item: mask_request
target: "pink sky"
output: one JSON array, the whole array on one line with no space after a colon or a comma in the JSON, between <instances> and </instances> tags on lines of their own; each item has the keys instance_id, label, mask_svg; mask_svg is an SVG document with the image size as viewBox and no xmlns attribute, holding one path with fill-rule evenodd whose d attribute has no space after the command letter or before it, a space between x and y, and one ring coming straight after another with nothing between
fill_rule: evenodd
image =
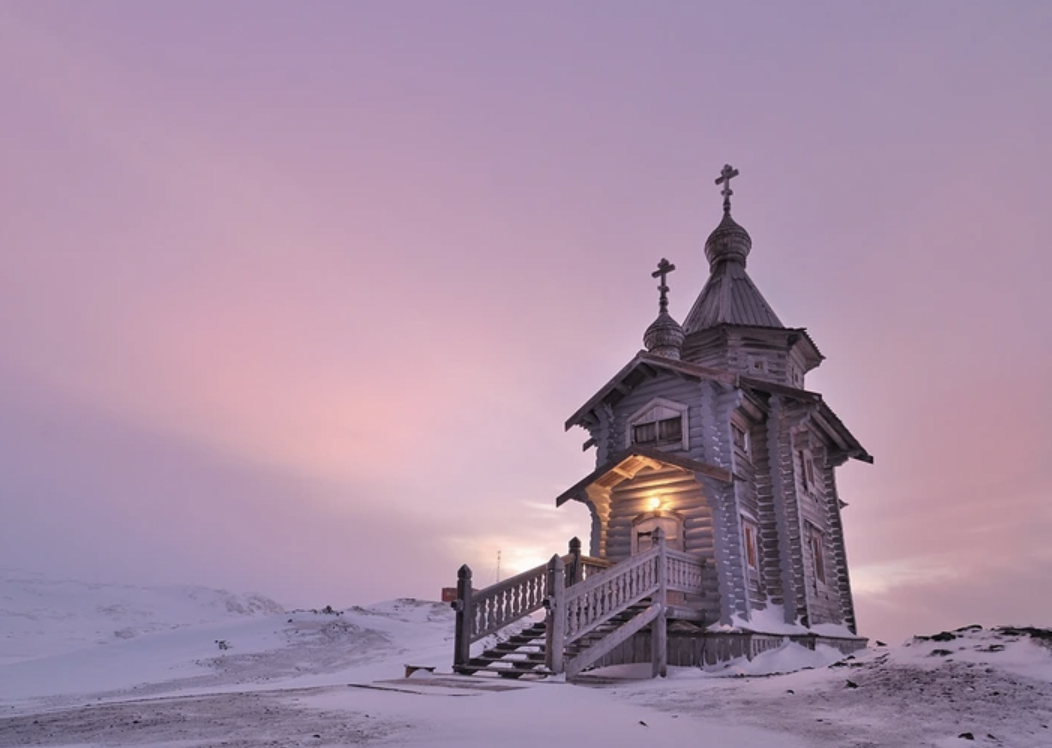
<instances>
[{"instance_id":1,"label":"pink sky","mask_svg":"<svg viewBox=\"0 0 1052 748\"><path fill-rule=\"evenodd\" d=\"M1052 622L1052 305L1050 287L1052 224L1052 5L1044 2L721 3L553 2L3 2L0 13L0 563L68 577L136 583L192 582L268 593L290 606L346 605L399 596L435 597L466 561L487 584L501 549L506 573L540 562L589 528L583 507L553 508L553 497L594 467L581 432L562 433L562 422L635 353L657 307L651 268L663 255L675 263L670 311L681 320L707 277L702 243L721 215L714 179L725 161L739 167L734 215L754 237L748 271L786 325L807 327L828 360L809 378L877 460L845 467L839 477L861 633L884 639L973 623Z\"/></svg>"}]
</instances>

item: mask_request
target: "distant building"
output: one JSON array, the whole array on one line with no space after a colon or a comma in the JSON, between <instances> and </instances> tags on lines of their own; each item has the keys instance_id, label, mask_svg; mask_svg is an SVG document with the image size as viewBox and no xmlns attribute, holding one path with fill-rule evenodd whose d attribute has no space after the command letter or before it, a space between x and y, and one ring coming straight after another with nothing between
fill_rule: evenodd
<instances>
[{"instance_id":1,"label":"distant building","mask_svg":"<svg viewBox=\"0 0 1052 748\"><path fill-rule=\"evenodd\" d=\"M470 657L463 642L498 624L532 601L500 603L501 596L530 577L530 572L469 596L461 629L457 667L467 673L486 667L514 675L532 670L578 673L593 665L652 660L660 673L666 664L700 664L780 646L788 637L811 646L819 639L847 651L865 645L857 635L835 470L849 459L873 460L819 394L805 389L805 378L824 358L804 328L785 327L745 271L752 244L749 233L731 217L730 181L738 173L727 165L717 181L724 197L722 219L704 245L711 273L682 326L667 313L667 275L676 268L663 258L654 276L660 279L659 314L643 335L645 348L566 421L567 429L578 425L590 434L585 446L596 450L596 469L555 499L558 505L579 500L592 514L588 557L578 548L550 565L565 567L563 584L555 584L553 569L546 570L543 599L550 609L545 627L535 627L533 644L543 655L516 660L510 655Z\"/></svg>"}]
</instances>

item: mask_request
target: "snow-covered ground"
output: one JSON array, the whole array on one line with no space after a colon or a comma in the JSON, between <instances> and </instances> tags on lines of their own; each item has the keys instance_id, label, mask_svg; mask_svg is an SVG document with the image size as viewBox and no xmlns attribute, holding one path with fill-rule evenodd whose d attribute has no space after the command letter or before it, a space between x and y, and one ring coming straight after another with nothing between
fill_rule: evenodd
<instances>
[{"instance_id":1,"label":"snow-covered ground","mask_svg":"<svg viewBox=\"0 0 1052 748\"><path fill-rule=\"evenodd\" d=\"M831 650L812 652L793 645L710 671L673 668L667 680L613 681L602 687L573 686L557 680L523 682L449 676L453 612L441 603L401 600L336 612L282 611L269 599L190 587L142 588L51 581L20 572L0 571L0 746L339 746L343 745L535 747L549 741L581 746L712 745L801 747L1052 746L1052 642L1039 631L966 629L893 647L876 647L847 661ZM436 673L403 678L406 664L438 666ZM632 667L606 669L605 675L631 675Z\"/></svg>"}]
</instances>

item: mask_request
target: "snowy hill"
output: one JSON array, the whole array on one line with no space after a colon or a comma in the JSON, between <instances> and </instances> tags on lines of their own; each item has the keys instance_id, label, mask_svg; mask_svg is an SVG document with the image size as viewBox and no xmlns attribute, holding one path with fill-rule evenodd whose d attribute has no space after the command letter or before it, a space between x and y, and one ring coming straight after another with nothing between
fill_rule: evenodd
<instances>
[{"instance_id":1,"label":"snowy hill","mask_svg":"<svg viewBox=\"0 0 1052 748\"><path fill-rule=\"evenodd\" d=\"M103 644L185 626L253 616L281 614L284 608L263 595L237 595L226 591L192 586L140 587L52 579L24 570L0 568L0 664L69 652L94 644Z\"/></svg>"},{"instance_id":2,"label":"snowy hill","mask_svg":"<svg viewBox=\"0 0 1052 748\"><path fill-rule=\"evenodd\" d=\"M610 680L606 687L573 686L558 679L528 683L448 676L454 619L448 604L406 599L339 611L284 611L266 598L184 587L154 589L49 581L21 574L5 576L2 601L6 651L22 653L0 664L0 745L179 745L244 747L267 744L320 746L358 744L533 748L554 736L573 744L635 747L642 743L794 748L901 746L939 748L1052 746L1052 632L1035 628L966 628L842 658L831 650L809 651L795 644L707 671L675 667L664 680ZM403 678L405 664L436 666L436 673ZM604 670L606 677L631 674L631 666Z\"/></svg>"}]
</instances>

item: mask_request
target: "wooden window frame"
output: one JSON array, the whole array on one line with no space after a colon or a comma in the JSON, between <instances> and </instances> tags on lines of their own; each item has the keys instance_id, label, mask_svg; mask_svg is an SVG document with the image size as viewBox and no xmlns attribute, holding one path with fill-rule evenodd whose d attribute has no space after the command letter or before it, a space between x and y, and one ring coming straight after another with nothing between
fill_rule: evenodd
<instances>
[{"instance_id":1,"label":"wooden window frame","mask_svg":"<svg viewBox=\"0 0 1052 748\"><path fill-rule=\"evenodd\" d=\"M816 587L822 589L826 587L828 577L827 573L825 552L826 544L825 533L810 521L805 521L807 533L807 544L810 552L813 576Z\"/></svg>"},{"instance_id":2,"label":"wooden window frame","mask_svg":"<svg viewBox=\"0 0 1052 748\"><path fill-rule=\"evenodd\" d=\"M751 576L759 575L760 569L759 524L750 517L743 514L741 518L742 526L742 545L746 571Z\"/></svg>"},{"instance_id":3,"label":"wooden window frame","mask_svg":"<svg viewBox=\"0 0 1052 748\"><path fill-rule=\"evenodd\" d=\"M661 397L655 397L627 417L625 432L625 446L630 447L635 444L660 448L672 448L687 451L689 447L689 406ZM635 437L637 428L654 424L657 433L654 440L636 442ZM672 428L671 423L679 419L679 438L662 439L660 434L661 424L670 424L665 428ZM649 417L656 412L660 414L656 416Z\"/></svg>"},{"instance_id":4,"label":"wooden window frame","mask_svg":"<svg viewBox=\"0 0 1052 748\"><path fill-rule=\"evenodd\" d=\"M805 492L811 495L818 494L817 470L813 453L809 448L800 448L798 452L801 464L801 483Z\"/></svg>"},{"instance_id":5,"label":"wooden window frame","mask_svg":"<svg viewBox=\"0 0 1052 748\"><path fill-rule=\"evenodd\" d=\"M734 447L739 449L751 460L752 456L751 447L751 436L749 427L735 421L732 421L731 425L732 435L732 443ZM741 434L741 444L738 443L738 434Z\"/></svg>"}]
</instances>

